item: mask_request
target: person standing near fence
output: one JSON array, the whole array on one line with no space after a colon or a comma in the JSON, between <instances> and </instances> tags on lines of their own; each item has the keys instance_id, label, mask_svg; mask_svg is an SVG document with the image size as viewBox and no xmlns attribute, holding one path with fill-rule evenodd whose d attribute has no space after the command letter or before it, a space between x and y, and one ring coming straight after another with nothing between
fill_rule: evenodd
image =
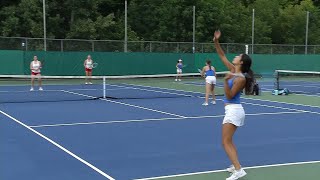
<instances>
[{"instance_id":1,"label":"person standing near fence","mask_svg":"<svg viewBox=\"0 0 320 180\"><path fill-rule=\"evenodd\" d=\"M91 59L91 55L88 55L86 60L84 61L85 73L86 75L85 84L92 84L91 80L93 65L93 60Z\"/></svg>"},{"instance_id":2,"label":"person standing near fence","mask_svg":"<svg viewBox=\"0 0 320 180\"><path fill-rule=\"evenodd\" d=\"M33 62L32 60L30 64L31 76L31 87L30 91L33 91L34 89L34 81L36 77L38 79L39 89L41 91L43 90L41 86L42 84L41 75L41 71L42 65L40 61L39 61L37 56L35 55L33 58Z\"/></svg>"},{"instance_id":3,"label":"person standing near fence","mask_svg":"<svg viewBox=\"0 0 320 180\"><path fill-rule=\"evenodd\" d=\"M183 66L182 59L179 59L176 65L177 71L177 75L175 81L181 81L182 70Z\"/></svg>"}]
</instances>

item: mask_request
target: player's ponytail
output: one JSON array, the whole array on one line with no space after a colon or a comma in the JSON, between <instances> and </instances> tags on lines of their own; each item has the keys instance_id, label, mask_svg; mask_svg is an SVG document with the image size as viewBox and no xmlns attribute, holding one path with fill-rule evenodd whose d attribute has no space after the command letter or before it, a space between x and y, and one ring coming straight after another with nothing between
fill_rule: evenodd
<instances>
[{"instance_id":1,"label":"player's ponytail","mask_svg":"<svg viewBox=\"0 0 320 180\"><path fill-rule=\"evenodd\" d=\"M241 59L241 60L243 63L241 67L241 71L245 76L246 80L245 89L245 94L247 95L251 94L252 89L252 85L254 81L254 73L251 69L252 60L251 60L250 56L246 54L242 54Z\"/></svg>"},{"instance_id":2,"label":"player's ponytail","mask_svg":"<svg viewBox=\"0 0 320 180\"><path fill-rule=\"evenodd\" d=\"M209 67L210 71L211 69L211 61L209 60L207 60L206 63Z\"/></svg>"}]
</instances>

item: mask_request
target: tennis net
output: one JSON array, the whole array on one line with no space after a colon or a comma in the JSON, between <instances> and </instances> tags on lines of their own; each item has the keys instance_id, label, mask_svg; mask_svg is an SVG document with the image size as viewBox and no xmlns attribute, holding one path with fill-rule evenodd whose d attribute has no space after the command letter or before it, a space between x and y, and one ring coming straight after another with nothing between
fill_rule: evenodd
<instances>
[{"instance_id":1,"label":"tennis net","mask_svg":"<svg viewBox=\"0 0 320 180\"><path fill-rule=\"evenodd\" d=\"M275 89L282 89L286 88L288 89L290 93L298 94L319 95L320 95L320 72L314 71L301 71L281 70L276 70L275 73Z\"/></svg>"},{"instance_id":2,"label":"tennis net","mask_svg":"<svg viewBox=\"0 0 320 180\"><path fill-rule=\"evenodd\" d=\"M39 78L35 77L34 91L30 91L31 87L31 75L0 75L0 103L13 103L36 102L82 101L85 100L95 100L104 98L111 99L146 99L167 98L194 97L203 96L205 81L198 73L194 73L190 74L183 74L180 81L175 81L176 76L175 74L157 75L148 75L116 76L92 76L89 84L85 83L90 81L84 76L41 76L42 86L43 90L39 90L38 83ZM217 73L218 81L222 87L222 81L219 81L219 77L223 77L226 72ZM216 95L223 95L223 89L218 87L216 90Z\"/></svg>"}]
</instances>

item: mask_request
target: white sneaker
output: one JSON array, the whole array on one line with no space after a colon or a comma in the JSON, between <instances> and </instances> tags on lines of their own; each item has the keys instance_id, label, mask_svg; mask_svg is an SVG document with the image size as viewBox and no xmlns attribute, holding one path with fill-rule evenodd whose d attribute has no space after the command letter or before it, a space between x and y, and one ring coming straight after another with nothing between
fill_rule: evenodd
<instances>
[{"instance_id":1,"label":"white sneaker","mask_svg":"<svg viewBox=\"0 0 320 180\"><path fill-rule=\"evenodd\" d=\"M43 91L43 88L41 87L39 87L39 91Z\"/></svg>"},{"instance_id":2,"label":"white sneaker","mask_svg":"<svg viewBox=\"0 0 320 180\"><path fill-rule=\"evenodd\" d=\"M88 84L88 82L85 82L85 84Z\"/></svg>"},{"instance_id":3,"label":"white sneaker","mask_svg":"<svg viewBox=\"0 0 320 180\"><path fill-rule=\"evenodd\" d=\"M230 165L226 170L231 173L232 173L236 170L235 169L234 165Z\"/></svg>"},{"instance_id":4,"label":"white sneaker","mask_svg":"<svg viewBox=\"0 0 320 180\"><path fill-rule=\"evenodd\" d=\"M216 103L216 101L212 101L211 103L215 105Z\"/></svg>"},{"instance_id":5,"label":"white sneaker","mask_svg":"<svg viewBox=\"0 0 320 180\"><path fill-rule=\"evenodd\" d=\"M208 103L205 102L201 105L205 106L208 106Z\"/></svg>"},{"instance_id":6,"label":"white sneaker","mask_svg":"<svg viewBox=\"0 0 320 180\"><path fill-rule=\"evenodd\" d=\"M175 81L178 81L176 78Z\"/></svg>"},{"instance_id":7,"label":"white sneaker","mask_svg":"<svg viewBox=\"0 0 320 180\"><path fill-rule=\"evenodd\" d=\"M34 88L32 87L31 86L30 91L34 91Z\"/></svg>"},{"instance_id":8,"label":"white sneaker","mask_svg":"<svg viewBox=\"0 0 320 180\"><path fill-rule=\"evenodd\" d=\"M91 82L89 82L89 84L94 84Z\"/></svg>"},{"instance_id":9,"label":"white sneaker","mask_svg":"<svg viewBox=\"0 0 320 180\"><path fill-rule=\"evenodd\" d=\"M178 81L181 81L181 79L178 79Z\"/></svg>"},{"instance_id":10,"label":"white sneaker","mask_svg":"<svg viewBox=\"0 0 320 180\"><path fill-rule=\"evenodd\" d=\"M238 179L243 177L247 174L242 168L239 170L235 170L229 178L226 178L226 180L238 180Z\"/></svg>"}]
</instances>

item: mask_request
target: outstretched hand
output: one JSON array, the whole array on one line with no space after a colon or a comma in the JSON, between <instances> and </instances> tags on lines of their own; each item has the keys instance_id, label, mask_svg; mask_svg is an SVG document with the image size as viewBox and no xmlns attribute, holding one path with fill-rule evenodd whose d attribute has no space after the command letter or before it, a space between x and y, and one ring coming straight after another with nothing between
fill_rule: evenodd
<instances>
[{"instance_id":1,"label":"outstretched hand","mask_svg":"<svg viewBox=\"0 0 320 180\"><path fill-rule=\"evenodd\" d=\"M220 30L217 30L214 32L214 36L213 40L216 40L214 39L219 40L220 36L221 38L221 34Z\"/></svg>"}]
</instances>

